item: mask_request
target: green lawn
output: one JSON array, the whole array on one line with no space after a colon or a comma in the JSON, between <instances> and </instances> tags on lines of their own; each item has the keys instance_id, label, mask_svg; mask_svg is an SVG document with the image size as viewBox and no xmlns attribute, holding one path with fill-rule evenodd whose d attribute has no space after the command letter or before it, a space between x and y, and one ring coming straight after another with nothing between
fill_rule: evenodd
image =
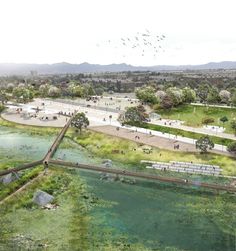
<instances>
[{"instance_id":1,"label":"green lawn","mask_svg":"<svg viewBox=\"0 0 236 251\"><path fill-rule=\"evenodd\" d=\"M198 127L202 127L202 119L206 117L211 117L215 119L215 123L212 123L213 125L222 126L223 124L219 119L224 116L228 116L227 117L229 121L225 123L226 132L231 133L233 133L233 131L230 127L230 120L231 120L235 118L236 118L236 109L234 108L225 108L207 107L201 106L187 105L183 105L176 108L174 108L168 111L160 109L156 111L159 114L164 118L185 121L185 125L189 126Z\"/></svg>"}]
</instances>

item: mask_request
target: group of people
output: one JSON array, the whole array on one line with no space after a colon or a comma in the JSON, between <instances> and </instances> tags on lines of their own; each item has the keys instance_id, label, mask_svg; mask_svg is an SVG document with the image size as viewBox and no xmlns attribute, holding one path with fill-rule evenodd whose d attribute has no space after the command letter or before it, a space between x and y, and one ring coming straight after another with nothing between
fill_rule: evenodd
<instances>
[{"instance_id":1,"label":"group of people","mask_svg":"<svg viewBox=\"0 0 236 251\"><path fill-rule=\"evenodd\" d=\"M137 138L139 141L140 137L141 136L136 135L135 137L135 141Z\"/></svg>"},{"instance_id":2,"label":"group of people","mask_svg":"<svg viewBox=\"0 0 236 251\"><path fill-rule=\"evenodd\" d=\"M174 144L174 149L175 149L179 150L180 146L179 144L175 145Z\"/></svg>"}]
</instances>

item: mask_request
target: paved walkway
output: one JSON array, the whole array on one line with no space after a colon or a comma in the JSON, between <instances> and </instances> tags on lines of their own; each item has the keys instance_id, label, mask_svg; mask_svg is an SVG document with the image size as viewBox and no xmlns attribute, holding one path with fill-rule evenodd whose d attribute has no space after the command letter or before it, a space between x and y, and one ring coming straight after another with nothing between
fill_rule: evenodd
<instances>
[{"instance_id":1,"label":"paved walkway","mask_svg":"<svg viewBox=\"0 0 236 251\"><path fill-rule=\"evenodd\" d=\"M200 128L187 126L177 123L174 123L175 120L172 120L165 119L161 120L151 120L151 124L154 124L170 128L174 128L179 129L186 131L198 133L208 135L214 136L222 138L228 138L226 139L236 140L236 136L232 134L221 132L217 131L219 132L212 131L211 129L203 128L204 127ZM170 123L167 122L169 121ZM166 121L166 125L165 123Z\"/></svg>"},{"instance_id":2,"label":"paved walkway","mask_svg":"<svg viewBox=\"0 0 236 251\"><path fill-rule=\"evenodd\" d=\"M222 108L233 109L231 108L236 109L236 107L234 106L220 105L212 105L208 104L208 105L200 103L191 103L191 105L200 106L202 106L207 107L205 106L209 107Z\"/></svg>"},{"instance_id":3,"label":"paved walkway","mask_svg":"<svg viewBox=\"0 0 236 251\"><path fill-rule=\"evenodd\" d=\"M98 126L90 127L90 129L94 131L99 132L113 136L119 137L125 139L131 140L135 142L144 144L159 148L173 151L186 152L197 152L196 147L195 149L195 144L191 138L192 143L190 143L179 140L179 137L175 138L172 137L175 135L163 134L159 132L152 131L152 135L149 134L150 130L147 130L142 128L138 128L136 133L136 129L135 127L123 128L120 127L118 131L116 127L109 125L105 125L107 126ZM233 156L232 154L228 153L226 149L225 150L223 146L223 151L221 150L215 149L211 151L215 153L229 156ZM179 149L174 149L174 145L179 145ZM139 138L138 140L136 136L140 137Z\"/></svg>"}]
</instances>

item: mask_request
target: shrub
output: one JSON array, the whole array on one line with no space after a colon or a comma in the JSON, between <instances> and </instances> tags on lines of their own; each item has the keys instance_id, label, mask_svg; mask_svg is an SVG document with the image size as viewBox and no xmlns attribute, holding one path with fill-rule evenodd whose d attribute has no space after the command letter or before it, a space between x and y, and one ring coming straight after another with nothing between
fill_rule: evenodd
<instances>
[{"instance_id":1,"label":"shrub","mask_svg":"<svg viewBox=\"0 0 236 251\"><path fill-rule=\"evenodd\" d=\"M230 143L227 147L227 151L228 151L232 153L236 154L236 142L234 142Z\"/></svg>"}]
</instances>

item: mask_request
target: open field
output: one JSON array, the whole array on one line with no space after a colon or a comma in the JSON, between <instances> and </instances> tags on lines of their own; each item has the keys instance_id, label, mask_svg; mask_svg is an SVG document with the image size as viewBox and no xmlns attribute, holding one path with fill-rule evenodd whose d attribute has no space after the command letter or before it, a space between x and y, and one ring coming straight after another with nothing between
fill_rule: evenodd
<instances>
[{"instance_id":1,"label":"open field","mask_svg":"<svg viewBox=\"0 0 236 251\"><path fill-rule=\"evenodd\" d=\"M161 115L164 118L175 120L180 120L185 122L184 125L195 127L202 127L202 119L206 117L210 117L215 119L215 122L211 124L214 125L219 126L223 126L223 124L219 119L224 116L228 117L229 121L224 124L225 129L226 128L225 132L232 133L233 133L233 131L230 127L230 120L235 119L236 117L236 109L234 108L231 109L227 108L203 107L205 106L182 105L176 108L174 108L168 111L160 110L156 112Z\"/></svg>"}]
</instances>

